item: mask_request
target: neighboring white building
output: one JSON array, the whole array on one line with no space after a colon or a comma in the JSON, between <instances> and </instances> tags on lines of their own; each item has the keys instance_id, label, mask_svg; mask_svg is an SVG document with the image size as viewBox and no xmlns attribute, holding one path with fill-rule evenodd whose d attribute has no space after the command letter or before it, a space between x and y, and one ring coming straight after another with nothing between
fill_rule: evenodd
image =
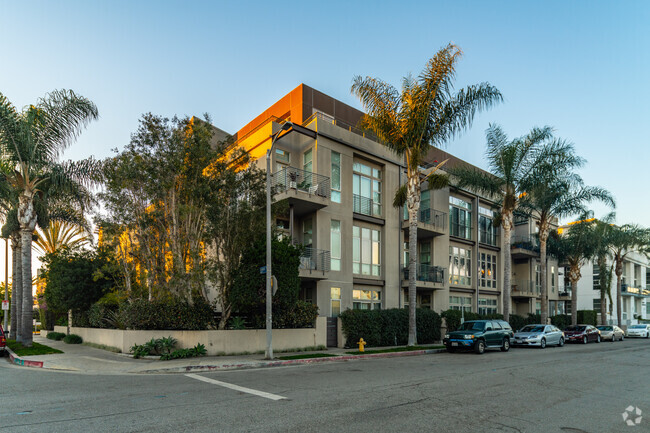
<instances>
[{"instance_id":1,"label":"neighboring white building","mask_svg":"<svg viewBox=\"0 0 650 433\"><path fill-rule=\"evenodd\" d=\"M625 326L639 323L638 316L643 319L650 320L650 260L640 254L630 253L624 262L622 281L622 321L621 325ZM599 270L596 264L590 262L581 269L581 278L578 283L578 310L596 310L599 314L598 323L601 323L600 312ZM617 324L616 274L612 276L611 291L613 304L607 303L607 324Z\"/></svg>"}]
</instances>

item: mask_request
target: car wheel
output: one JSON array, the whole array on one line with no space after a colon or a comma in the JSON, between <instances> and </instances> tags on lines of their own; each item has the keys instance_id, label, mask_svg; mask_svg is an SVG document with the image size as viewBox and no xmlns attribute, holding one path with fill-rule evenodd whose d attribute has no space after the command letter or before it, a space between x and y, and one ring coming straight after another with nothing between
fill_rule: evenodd
<instances>
[{"instance_id":1,"label":"car wheel","mask_svg":"<svg viewBox=\"0 0 650 433\"><path fill-rule=\"evenodd\" d=\"M600 343L601 341L601 337L602 336L598 335L596 341L596 343Z\"/></svg>"},{"instance_id":2,"label":"car wheel","mask_svg":"<svg viewBox=\"0 0 650 433\"><path fill-rule=\"evenodd\" d=\"M583 344L588 344L588 338L589 337L585 336L583 338Z\"/></svg>"},{"instance_id":3,"label":"car wheel","mask_svg":"<svg viewBox=\"0 0 650 433\"><path fill-rule=\"evenodd\" d=\"M540 344L540 348L543 349L546 347L546 342L545 338L542 338Z\"/></svg>"},{"instance_id":4,"label":"car wheel","mask_svg":"<svg viewBox=\"0 0 650 433\"><path fill-rule=\"evenodd\" d=\"M558 345L559 347L563 347L565 340L564 342L564 338L560 338Z\"/></svg>"},{"instance_id":5,"label":"car wheel","mask_svg":"<svg viewBox=\"0 0 650 433\"><path fill-rule=\"evenodd\" d=\"M646 333L646 334L645 338L648 339L646 338L650 338L650 333Z\"/></svg>"},{"instance_id":6,"label":"car wheel","mask_svg":"<svg viewBox=\"0 0 650 433\"><path fill-rule=\"evenodd\" d=\"M624 335L621 335L620 341L624 341Z\"/></svg>"},{"instance_id":7,"label":"car wheel","mask_svg":"<svg viewBox=\"0 0 650 433\"><path fill-rule=\"evenodd\" d=\"M482 340L478 340L475 344L475 352L478 354L483 354L485 351L485 342Z\"/></svg>"},{"instance_id":8,"label":"car wheel","mask_svg":"<svg viewBox=\"0 0 650 433\"><path fill-rule=\"evenodd\" d=\"M505 338L503 341L501 348L502 353L503 352L505 352L509 351L510 347L510 343L508 338Z\"/></svg>"}]
</instances>

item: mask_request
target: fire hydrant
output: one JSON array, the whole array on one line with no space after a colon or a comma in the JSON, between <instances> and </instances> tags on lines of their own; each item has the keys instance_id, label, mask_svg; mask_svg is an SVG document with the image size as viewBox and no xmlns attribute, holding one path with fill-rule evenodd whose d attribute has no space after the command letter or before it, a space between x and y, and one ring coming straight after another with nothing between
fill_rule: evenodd
<instances>
[{"instance_id":1,"label":"fire hydrant","mask_svg":"<svg viewBox=\"0 0 650 433\"><path fill-rule=\"evenodd\" d=\"M362 339L364 338L360 338L359 342L357 343L359 347L359 352L365 352L364 347L367 343Z\"/></svg>"}]
</instances>

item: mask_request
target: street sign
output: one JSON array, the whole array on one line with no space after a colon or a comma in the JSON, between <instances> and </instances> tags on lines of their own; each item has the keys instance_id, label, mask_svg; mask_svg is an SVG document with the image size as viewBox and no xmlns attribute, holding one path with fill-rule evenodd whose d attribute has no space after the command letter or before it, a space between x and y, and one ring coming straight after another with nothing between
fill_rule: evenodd
<instances>
[{"instance_id":1,"label":"street sign","mask_svg":"<svg viewBox=\"0 0 650 433\"><path fill-rule=\"evenodd\" d=\"M260 266L260 274L266 274L266 266L262 266L261 268Z\"/></svg>"},{"instance_id":2,"label":"street sign","mask_svg":"<svg viewBox=\"0 0 650 433\"><path fill-rule=\"evenodd\" d=\"M9 310L9 301L7 300L3 300L2 303L2 310Z\"/></svg>"}]
</instances>

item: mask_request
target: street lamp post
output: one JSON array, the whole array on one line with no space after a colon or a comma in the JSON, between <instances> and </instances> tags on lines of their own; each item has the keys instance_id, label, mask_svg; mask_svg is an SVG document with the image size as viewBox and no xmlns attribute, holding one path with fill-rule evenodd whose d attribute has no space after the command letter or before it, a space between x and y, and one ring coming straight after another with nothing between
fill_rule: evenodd
<instances>
[{"instance_id":1,"label":"street lamp post","mask_svg":"<svg viewBox=\"0 0 650 433\"><path fill-rule=\"evenodd\" d=\"M272 340L272 295L271 284L272 273L271 234L271 156L274 145L277 139L283 131L289 130L294 125L290 122L285 122L279 131L273 135L271 145L266 154L266 331L267 343L265 359L273 359Z\"/></svg>"}]
</instances>

